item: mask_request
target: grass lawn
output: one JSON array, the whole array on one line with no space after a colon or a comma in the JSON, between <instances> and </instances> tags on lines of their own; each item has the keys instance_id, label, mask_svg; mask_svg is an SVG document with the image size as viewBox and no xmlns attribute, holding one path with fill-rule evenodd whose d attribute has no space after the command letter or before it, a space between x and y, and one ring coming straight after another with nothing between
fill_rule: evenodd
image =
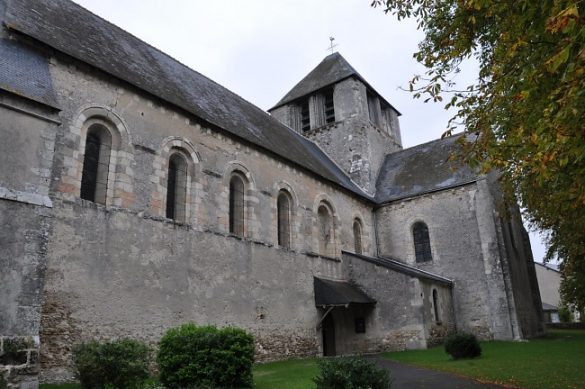
<instances>
[{"instance_id":1,"label":"grass lawn","mask_svg":"<svg viewBox=\"0 0 585 389\"><path fill-rule=\"evenodd\" d=\"M418 350L388 353L382 354L386 358L405 363L470 377L480 380L515 386L523 388L585 388L585 330L554 330L545 338L537 339L526 342L509 342L495 341L482 343L482 356L477 359L452 361L441 346L426 350Z\"/></svg>"},{"instance_id":2,"label":"grass lawn","mask_svg":"<svg viewBox=\"0 0 585 389\"><path fill-rule=\"evenodd\" d=\"M282 388L291 389L296 389L315 388L312 379L319 373L315 357L308 359L294 359L276 362L255 365L254 370L254 380L256 389Z\"/></svg>"},{"instance_id":3,"label":"grass lawn","mask_svg":"<svg viewBox=\"0 0 585 389\"><path fill-rule=\"evenodd\" d=\"M315 387L311 379L318 374L318 369L315 358L307 359L294 359L263 364L255 364L253 372L255 385L255 389L285 388L290 389L306 389ZM78 389L81 387L77 384L42 384L39 389Z\"/></svg>"}]
</instances>

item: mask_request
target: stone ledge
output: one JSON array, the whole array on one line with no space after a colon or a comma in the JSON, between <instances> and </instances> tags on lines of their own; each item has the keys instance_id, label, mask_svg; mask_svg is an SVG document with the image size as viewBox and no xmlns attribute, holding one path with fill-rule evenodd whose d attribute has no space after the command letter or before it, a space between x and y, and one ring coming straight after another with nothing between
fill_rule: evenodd
<instances>
[{"instance_id":1,"label":"stone ledge","mask_svg":"<svg viewBox=\"0 0 585 389\"><path fill-rule=\"evenodd\" d=\"M4 187L0 187L0 199L3 199L32 205L43 206L50 208L54 207L53 206L52 200L46 195L35 193L18 191L14 190Z\"/></svg>"}]
</instances>

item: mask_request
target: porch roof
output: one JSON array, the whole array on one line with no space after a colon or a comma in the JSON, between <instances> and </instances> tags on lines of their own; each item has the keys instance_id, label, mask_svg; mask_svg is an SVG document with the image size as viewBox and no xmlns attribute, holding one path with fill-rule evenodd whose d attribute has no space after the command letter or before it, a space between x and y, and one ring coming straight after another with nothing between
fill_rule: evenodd
<instances>
[{"instance_id":1,"label":"porch roof","mask_svg":"<svg viewBox=\"0 0 585 389\"><path fill-rule=\"evenodd\" d=\"M314 277L314 282L315 302L317 307L338 306L346 306L350 304L375 304L377 301L370 297L353 285L345 281L335 281Z\"/></svg>"}]
</instances>

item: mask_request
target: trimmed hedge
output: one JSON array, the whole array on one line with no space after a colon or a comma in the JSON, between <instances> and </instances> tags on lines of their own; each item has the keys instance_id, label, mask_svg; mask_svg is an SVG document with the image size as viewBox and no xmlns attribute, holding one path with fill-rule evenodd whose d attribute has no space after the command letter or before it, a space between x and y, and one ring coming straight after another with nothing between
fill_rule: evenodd
<instances>
[{"instance_id":1,"label":"trimmed hedge","mask_svg":"<svg viewBox=\"0 0 585 389\"><path fill-rule=\"evenodd\" d=\"M223 388L228 387L249 388L253 386L252 366L254 359L254 337L241 329L230 327L219 329L214 326L198 326L194 324L186 324L179 327L168 330L161 340L157 358L160 371L160 382L170 389L179 388Z\"/></svg>"},{"instance_id":2,"label":"trimmed hedge","mask_svg":"<svg viewBox=\"0 0 585 389\"><path fill-rule=\"evenodd\" d=\"M78 345L73 349L73 358L76 378L80 381L81 387L85 389L118 388L141 388L149 376L149 365L150 349L141 342L130 339L122 339L117 341L103 342L92 341Z\"/></svg>"},{"instance_id":3,"label":"trimmed hedge","mask_svg":"<svg viewBox=\"0 0 585 389\"><path fill-rule=\"evenodd\" d=\"M385 389L390 388L390 373L385 369L378 368L374 363L360 357L346 357L344 358L328 358L318 360L318 365L320 369L320 375L313 379L318 389Z\"/></svg>"},{"instance_id":4,"label":"trimmed hedge","mask_svg":"<svg viewBox=\"0 0 585 389\"><path fill-rule=\"evenodd\" d=\"M473 334L465 333L458 333L450 336L446 338L445 345L445 351L449 354L455 359L469 358L473 358L477 357L481 355L481 347L477 339Z\"/></svg>"}]
</instances>

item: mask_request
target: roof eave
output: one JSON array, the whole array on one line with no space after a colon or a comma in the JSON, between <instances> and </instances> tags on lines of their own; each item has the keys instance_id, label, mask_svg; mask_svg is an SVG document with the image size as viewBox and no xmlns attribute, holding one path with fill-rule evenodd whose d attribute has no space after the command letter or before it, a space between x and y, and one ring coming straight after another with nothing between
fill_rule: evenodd
<instances>
[{"instance_id":1,"label":"roof eave","mask_svg":"<svg viewBox=\"0 0 585 389\"><path fill-rule=\"evenodd\" d=\"M343 254L349 255L373 264L385 267L403 274L418 278L422 278L440 283L451 287L453 284L453 280L429 272L406 264L399 261L383 257L372 257L343 250L342 251Z\"/></svg>"},{"instance_id":2,"label":"roof eave","mask_svg":"<svg viewBox=\"0 0 585 389\"><path fill-rule=\"evenodd\" d=\"M396 202L408 200L414 198L420 197L425 195L442 191L456 188L461 187L477 182L478 178L474 178L474 179L466 181L452 185L440 188L437 188L430 190L419 192L400 197L394 198L387 200L377 200L376 203L377 204L376 209L380 208L384 206L389 205Z\"/></svg>"},{"instance_id":3,"label":"roof eave","mask_svg":"<svg viewBox=\"0 0 585 389\"><path fill-rule=\"evenodd\" d=\"M303 95L294 97L279 101L276 105L266 111L270 112L276 109L289 104L305 98L321 90L332 86L333 85L353 77L361 81L368 88L377 94L379 98L380 98L398 114L398 116L402 116L401 112L399 111L390 103L357 72L353 73L355 74L351 74L313 90Z\"/></svg>"}]
</instances>

